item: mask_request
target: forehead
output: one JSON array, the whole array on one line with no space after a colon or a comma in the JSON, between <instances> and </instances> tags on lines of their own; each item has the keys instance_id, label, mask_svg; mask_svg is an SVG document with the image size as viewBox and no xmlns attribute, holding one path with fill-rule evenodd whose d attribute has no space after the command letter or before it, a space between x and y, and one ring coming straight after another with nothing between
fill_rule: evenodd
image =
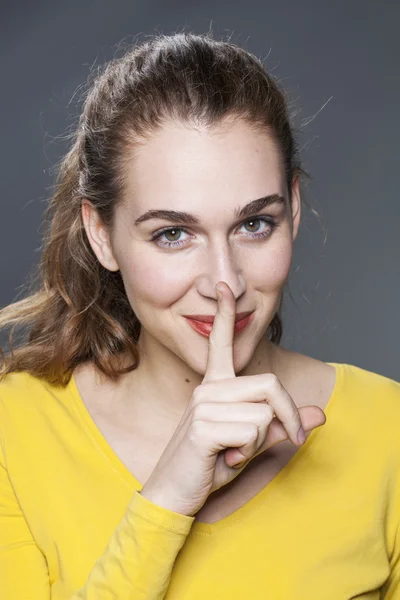
<instances>
[{"instance_id":1,"label":"forehead","mask_svg":"<svg viewBox=\"0 0 400 600\"><path fill-rule=\"evenodd\" d=\"M127 170L126 177L128 197L134 199L135 209L138 213L151 205L152 208L181 208L193 205L200 205L216 202L220 205L224 198L233 203L243 203L243 200L260 197L270 193L284 193L285 187L281 157L274 140L264 130L258 132L243 121L238 120L234 123L210 129L170 122L135 148L131 156L125 164Z\"/></svg>"}]
</instances>

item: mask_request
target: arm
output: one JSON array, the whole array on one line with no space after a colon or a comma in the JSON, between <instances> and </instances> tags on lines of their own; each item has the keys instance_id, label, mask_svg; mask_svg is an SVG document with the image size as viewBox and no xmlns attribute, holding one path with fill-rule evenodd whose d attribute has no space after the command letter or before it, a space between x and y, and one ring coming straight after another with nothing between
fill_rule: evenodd
<instances>
[{"instance_id":1,"label":"arm","mask_svg":"<svg viewBox=\"0 0 400 600\"><path fill-rule=\"evenodd\" d=\"M381 589L381 600L400 600L400 526L399 524L396 535L394 550L390 559L390 567L391 569L389 577Z\"/></svg>"},{"instance_id":2,"label":"arm","mask_svg":"<svg viewBox=\"0 0 400 600\"><path fill-rule=\"evenodd\" d=\"M194 518L175 513L153 503L136 491L133 495L123 519L117 527L103 555L96 563L83 587L72 596L71 600L111 600L116 597L122 600L161 600L167 591L174 563L178 553L186 540Z\"/></svg>"},{"instance_id":3,"label":"arm","mask_svg":"<svg viewBox=\"0 0 400 600\"><path fill-rule=\"evenodd\" d=\"M80 588L71 596L70 600L111 600L117 597L121 600L159 600L163 598L167 590L176 556L185 542L194 518L175 513L153 503L135 491L128 505L125 515L114 531L104 553L97 561ZM51 596L49 575L46 558L34 540L16 496L6 466L4 454L0 442L0 598L18 598L18 600L50 600Z\"/></svg>"},{"instance_id":4,"label":"arm","mask_svg":"<svg viewBox=\"0 0 400 600\"><path fill-rule=\"evenodd\" d=\"M3 460L0 447L0 598L17 598L23 600L50 600L50 586L46 559L36 544L24 518L14 493Z\"/></svg>"}]
</instances>

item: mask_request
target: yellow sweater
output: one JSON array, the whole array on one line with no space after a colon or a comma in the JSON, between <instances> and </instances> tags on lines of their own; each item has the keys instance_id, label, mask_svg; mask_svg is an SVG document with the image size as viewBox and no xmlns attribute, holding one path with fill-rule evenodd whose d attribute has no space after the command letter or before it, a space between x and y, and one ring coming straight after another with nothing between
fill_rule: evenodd
<instances>
[{"instance_id":1,"label":"yellow sweater","mask_svg":"<svg viewBox=\"0 0 400 600\"><path fill-rule=\"evenodd\" d=\"M400 383L349 364L330 363L337 369L336 385L325 411L327 418L325 426L315 429L281 472L257 495L232 514L210 525L153 504L138 493L143 488L110 447L83 404L73 378L65 390L25 373L11 373L0 383L0 599L5 600L166 600L301 600L400 599Z\"/></svg>"}]
</instances>

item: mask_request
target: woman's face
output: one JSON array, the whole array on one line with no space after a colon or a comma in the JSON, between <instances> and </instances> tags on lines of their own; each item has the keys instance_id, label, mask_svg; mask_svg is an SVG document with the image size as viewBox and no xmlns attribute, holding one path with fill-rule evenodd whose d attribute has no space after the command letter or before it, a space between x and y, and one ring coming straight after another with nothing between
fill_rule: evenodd
<instances>
[{"instance_id":1,"label":"woman's face","mask_svg":"<svg viewBox=\"0 0 400 600\"><path fill-rule=\"evenodd\" d=\"M138 148L128 165L125 203L117 207L114 226L108 238L98 236L98 243L92 245L103 266L112 270L120 269L129 301L142 326L140 340L155 353L170 351L199 374L205 374L209 339L194 331L183 316L192 314L215 315L217 310L216 283L222 280L228 284L236 300L236 312L256 311L249 326L234 338L234 363L236 372L241 371L249 362L259 342L264 343L266 330L278 306L291 263L293 241L296 237L300 218L300 200L297 179L293 185L292 212L288 204L288 194L277 150L266 133L257 133L241 120L224 128L209 130L171 123ZM155 210L190 213L192 222L186 222L179 217L163 218L143 218L146 212ZM283 199L266 206L260 205L245 216L237 215L250 202L275 194Z\"/></svg>"}]
</instances>

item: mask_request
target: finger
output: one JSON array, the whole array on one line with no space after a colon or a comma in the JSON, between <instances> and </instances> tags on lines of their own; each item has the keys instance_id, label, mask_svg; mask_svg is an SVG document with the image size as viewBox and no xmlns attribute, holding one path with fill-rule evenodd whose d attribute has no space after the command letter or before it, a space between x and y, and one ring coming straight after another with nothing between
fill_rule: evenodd
<instances>
[{"instance_id":1,"label":"finger","mask_svg":"<svg viewBox=\"0 0 400 600\"><path fill-rule=\"evenodd\" d=\"M278 377L266 374L270 376L266 379L267 383L265 387L266 398L265 401L271 406L274 411L276 416L281 422L292 442L296 445L300 445L298 439L298 435L302 426L299 410L291 396L281 382Z\"/></svg>"},{"instance_id":2,"label":"finger","mask_svg":"<svg viewBox=\"0 0 400 600\"><path fill-rule=\"evenodd\" d=\"M326 420L326 416L323 410L314 405L299 407L299 411L303 428L306 434L306 438L311 434L314 429L325 424ZM284 440L288 439L288 434L282 423L275 417L271 422L264 442L257 451L256 456L270 447Z\"/></svg>"},{"instance_id":3,"label":"finger","mask_svg":"<svg viewBox=\"0 0 400 600\"><path fill-rule=\"evenodd\" d=\"M233 345L235 318L235 298L229 286L224 282L219 282L218 286L222 293L218 299L217 310L209 337L208 354L206 370L202 383L210 381L235 377L233 361Z\"/></svg>"},{"instance_id":4,"label":"finger","mask_svg":"<svg viewBox=\"0 0 400 600\"><path fill-rule=\"evenodd\" d=\"M293 399L281 382L273 373L264 373L256 375L236 377L222 382L214 381L212 390L217 397L219 402L236 402L267 403L273 410L275 414L282 423L288 434L292 442L297 445L299 444L297 439L298 431L301 426L301 421L298 408Z\"/></svg>"},{"instance_id":5,"label":"finger","mask_svg":"<svg viewBox=\"0 0 400 600\"><path fill-rule=\"evenodd\" d=\"M244 468L251 460L271 447L279 443L288 439L287 432L280 421L274 418L269 425L265 439L257 451L251 458L246 460L246 463L239 467ZM326 415L320 408L314 405L301 407L299 411L301 415L302 424L306 434L306 440L309 436L316 428L324 425L326 421ZM238 448L228 448L225 453L225 461L229 467L239 460L245 460L246 458Z\"/></svg>"}]
</instances>

